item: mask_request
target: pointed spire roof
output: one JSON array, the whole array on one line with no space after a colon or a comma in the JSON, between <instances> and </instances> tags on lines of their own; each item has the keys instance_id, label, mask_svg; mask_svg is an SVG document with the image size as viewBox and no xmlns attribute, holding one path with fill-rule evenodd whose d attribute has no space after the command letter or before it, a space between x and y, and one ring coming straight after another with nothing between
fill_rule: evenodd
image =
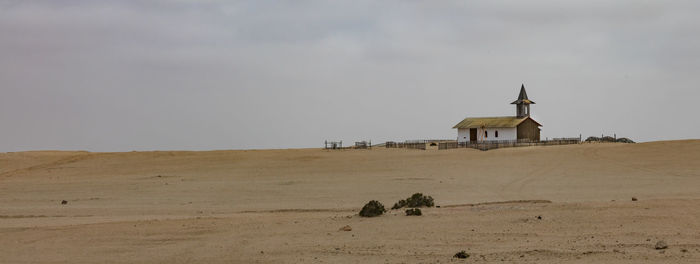
<instances>
[{"instance_id":1,"label":"pointed spire roof","mask_svg":"<svg viewBox=\"0 0 700 264\"><path fill-rule=\"evenodd\" d=\"M522 84L519 96L517 100L511 103L512 104L535 104L535 102L528 99L527 94L525 89L524 84Z\"/></svg>"}]
</instances>

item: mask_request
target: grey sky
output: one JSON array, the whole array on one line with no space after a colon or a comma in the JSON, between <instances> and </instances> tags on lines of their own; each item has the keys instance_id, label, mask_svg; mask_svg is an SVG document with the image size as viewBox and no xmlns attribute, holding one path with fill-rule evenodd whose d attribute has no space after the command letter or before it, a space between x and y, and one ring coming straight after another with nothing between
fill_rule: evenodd
<instances>
[{"instance_id":1,"label":"grey sky","mask_svg":"<svg viewBox=\"0 0 700 264\"><path fill-rule=\"evenodd\" d=\"M532 107L533 116L544 125L542 137L584 136L616 133L639 141L698 138L700 126L696 104L699 98L700 36L700 1L344 1L0 1L0 151L48 149L82 149L96 151L317 147L326 139L349 142L367 139L375 141L457 137L452 126L467 116L502 116L516 113L510 102L516 99L521 83L525 83L530 98L538 103Z\"/></svg>"}]
</instances>

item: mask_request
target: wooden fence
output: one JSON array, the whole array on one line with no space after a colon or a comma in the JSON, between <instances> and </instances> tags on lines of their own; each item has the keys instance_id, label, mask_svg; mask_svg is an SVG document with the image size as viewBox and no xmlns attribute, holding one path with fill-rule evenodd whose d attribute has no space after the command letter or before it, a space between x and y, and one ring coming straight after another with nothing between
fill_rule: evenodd
<instances>
[{"instance_id":1,"label":"wooden fence","mask_svg":"<svg viewBox=\"0 0 700 264\"><path fill-rule=\"evenodd\" d=\"M571 144L578 144L582 142L579 136L575 138L556 138L549 140L540 141L522 140L511 140L491 141L469 142L459 142L454 141L450 142L442 142L437 145L439 150L459 148L472 148L482 150L484 151L493 149L513 147L536 146L566 145Z\"/></svg>"},{"instance_id":2,"label":"wooden fence","mask_svg":"<svg viewBox=\"0 0 700 264\"><path fill-rule=\"evenodd\" d=\"M404 143L430 143L439 142L454 141L454 139L416 139L414 140L405 140Z\"/></svg>"},{"instance_id":3,"label":"wooden fence","mask_svg":"<svg viewBox=\"0 0 700 264\"><path fill-rule=\"evenodd\" d=\"M371 141L362 141L358 142L355 142L355 149L371 149L372 146Z\"/></svg>"},{"instance_id":4,"label":"wooden fence","mask_svg":"<svg viewBox=\"0 0 700 264\"><path fill-rule=\"evenodd\" d=\"M385 143L385 147L388 148L397 148L416 149L425 150L426 148L426 143L403 142L394 142L390 141Z\"/></svg>"},{"instance_id":5,"label":"wooden fence","mask_svg":"<svg viewBox=\"0 0 700 264\"><path fill-rule=\"evenodd\" d=\"M342 145L342 141L326 141L328 140L324 141L324 149L343 149Z\"/></svg>"}]
</instances>

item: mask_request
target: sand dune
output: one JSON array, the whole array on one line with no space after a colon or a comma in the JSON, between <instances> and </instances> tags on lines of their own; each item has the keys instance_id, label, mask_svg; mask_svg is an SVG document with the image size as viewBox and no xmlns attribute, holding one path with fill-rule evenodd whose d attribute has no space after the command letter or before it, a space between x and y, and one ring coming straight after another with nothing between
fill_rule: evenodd
<instances>
[{"instance_id":1,"label":"sand dune","mask_svg":"<svg viewBox=\"0 0 700 264\"><path fill-rule=\"evenodd\" d=\"M390 262L427 263L459 261L450 257L461 249L473 254L467 262L568 263L604 262L609 263L699 263L700 256L700 141L689 140L632 144L592 144L504 149L485 152L467 149L421 151L417 150L387 149L331 151L316 149L212 151L204 152L159 151L153 152L103 153L47 151L0 154L0 263L291 263L302 262L327 263ZM415 192L422 192L433 196L440 208L425 209L422 217L406 217L398 210L377 218L359 218L356 213L369 199L378 199L388 206ZM664 251L653 249L653 244L663 238L670 246ZM353 226L350 232L337 231L344 225ZM551 202L522 202L534 200Z\"/></svg>"}]
</instances>

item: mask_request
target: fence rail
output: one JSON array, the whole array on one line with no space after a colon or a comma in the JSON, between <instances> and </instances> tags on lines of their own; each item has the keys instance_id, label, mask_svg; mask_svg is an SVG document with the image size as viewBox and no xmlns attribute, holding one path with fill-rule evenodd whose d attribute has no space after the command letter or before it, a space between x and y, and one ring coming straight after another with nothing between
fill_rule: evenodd
<instances>
[{"instance_id":1,"label":"fence rail","mask_svg":"<svg viewBox=\"0 0 700 264\"><path fill-rule=\"evenodd\" d=\"M404 143L426 143L441 142L450 141L454 141L454 139L419 139L415 140L405 140Z\"/></svg>"},{"instance_id":2,"label":"fence rail","mask_svg":"<svg viewBox=\"0 0 700 264\"><path fill-rule=\"evenodd\" d=\"M355 142L355 149L371 149L372 146L371 141L358 141L360 142Z\"/></svg>"},{"instance_id":3,"label":"fence rail","mask_svg":"<svg viewBox=\"0 0 700 264\"><path fill-rule=\"evenodd\" d=\"M385 143L385 147L388 148L399 148L414 149L418 149L425 150L426 148L426 143L422 143L402 142L395 142L389 141Z\"/></svg>"},{"instance_id":4,"label":"fence rail","mask_svg":"<svg viewBox=\"0 0 700 264\"><path fill-rule=\"evenodd\" d=\"M454 141L450 142L442 142L438 144L438 150L461 148L472 148L482 150L484 151L493 149L513 147L536 146L566 145L571 144L579 144L581 141L579 136L575 138L557 138L550 140L539 141L525 140L511 140L489 141L465 142L458 142Z\"/></svg>"}]
</instances>

